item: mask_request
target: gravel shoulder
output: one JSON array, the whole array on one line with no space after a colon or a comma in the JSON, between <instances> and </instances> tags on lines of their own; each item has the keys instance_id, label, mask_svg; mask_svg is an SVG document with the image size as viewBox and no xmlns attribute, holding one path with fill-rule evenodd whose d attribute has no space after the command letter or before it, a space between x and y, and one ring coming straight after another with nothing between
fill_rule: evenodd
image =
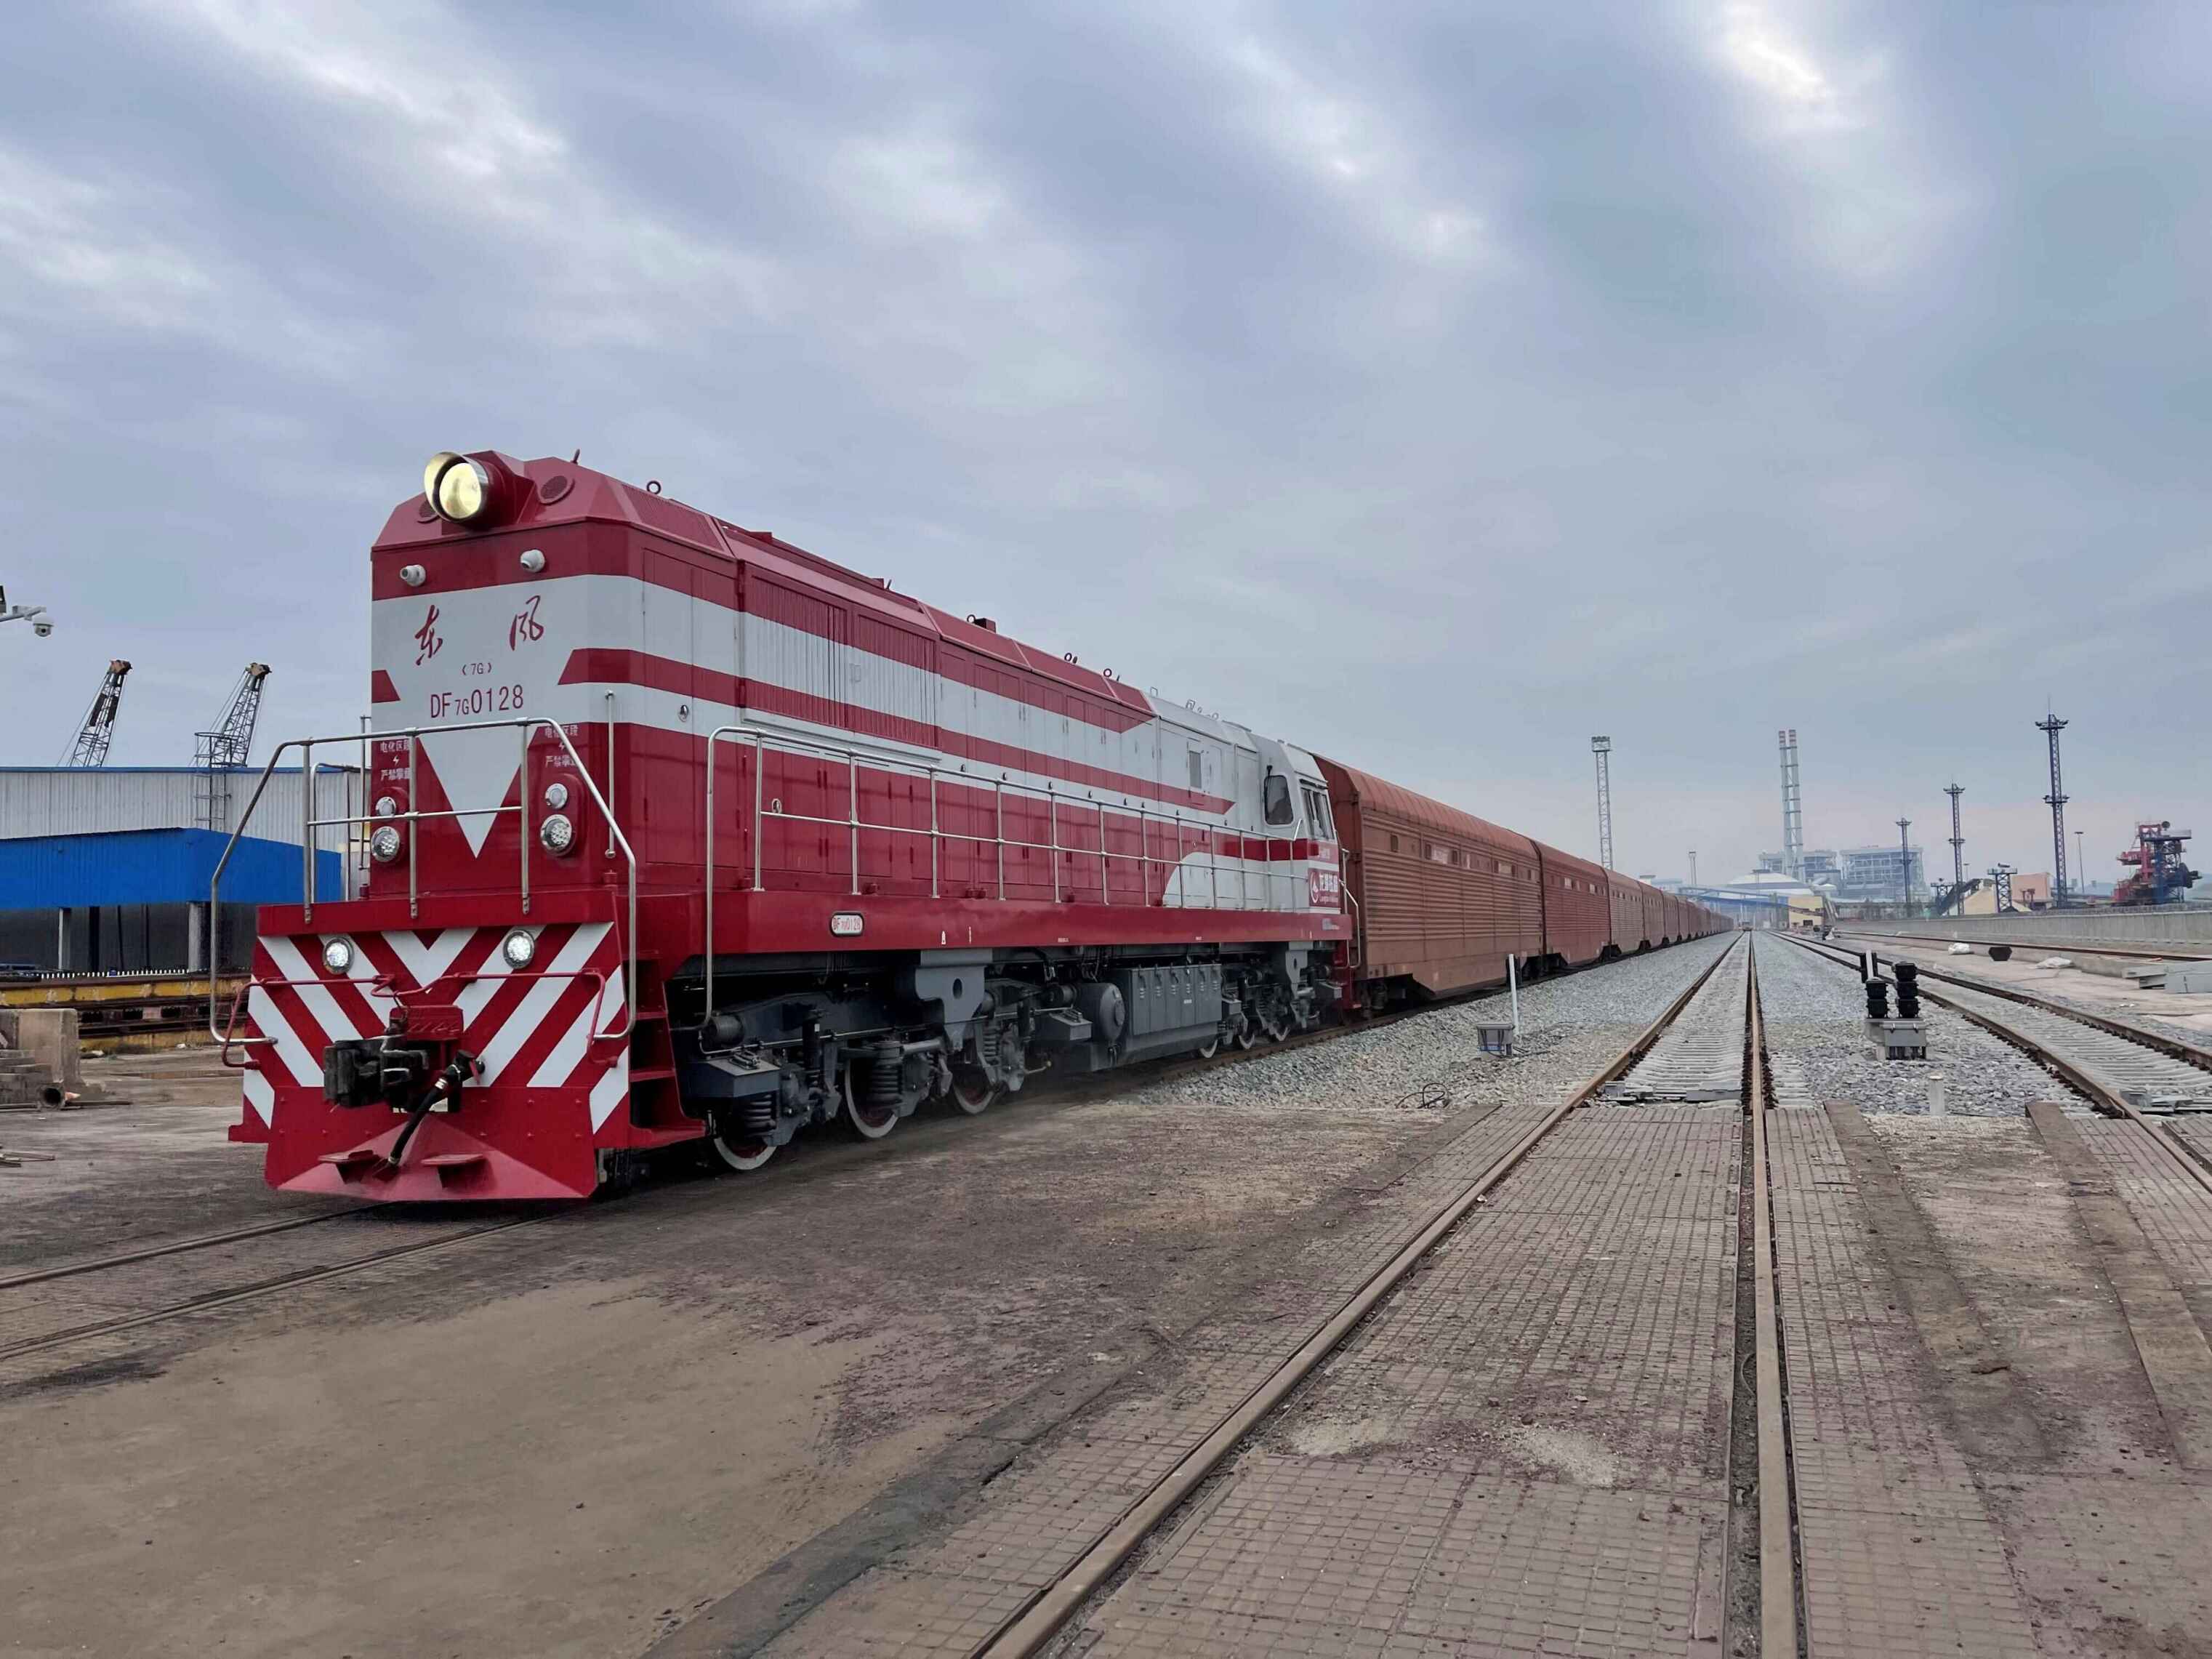
<instances>
[{"instance_id":1,"label":"gravel shoulder","mask_svg":"<svg viewBox=\"0 0 2212 1659\"><path fill-rule=\"evenodd\" d=\"M1923 1002L1931 1056L1925 1061L1891 1061L1876 1055L1865 1033L1863 994L1853 972L1784 939L1760 938L1757 945L1761 1000L1776 1104L1818 1107L1828 1100L1847 1100L1869 1115L2022 1116L2028 1100L2048 1098L2079 1107L2071 1090L2014 1048L1958 1015Z\"/></svg>"},{"instance_id":2,"label":"gravel shoulder","mask_svg":"<svg viewBox=\"0 0 2212 1659\"><path fill-rule=\"evenodd\" d=\"M1903 956L1934 968L2050 999L2085 1012L2129 1020L2198 1046L2212 1046L2212 996L2144 990L2115 972L2095 973L2078 965L2047 969L2037 964L2057 956L2075 963L2094 959L2116 969L2127 965L2143 965L2143 958L2094 957L2093 953L2022 949L2007 963L1994 962L1983 951L1954 957L1941 945L1921 941L1838 939L1854 948L1870 945L1887 956Z\"/></svg>"}]
</instances>

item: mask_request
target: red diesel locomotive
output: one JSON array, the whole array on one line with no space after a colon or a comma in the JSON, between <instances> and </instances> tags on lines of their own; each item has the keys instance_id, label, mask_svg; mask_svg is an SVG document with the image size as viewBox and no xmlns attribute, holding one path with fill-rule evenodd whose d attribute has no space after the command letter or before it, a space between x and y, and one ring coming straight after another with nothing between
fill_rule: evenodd
<instances>
[{"instance_id":1,"label":"red diesel locomotive","mask_svg":"<svg viewBox=\"0 0 2212 1659\"><path fill-rule=\"evenodd\" d=\"M583 1198L642 1153L695 1141L733 1169L755 1169L802 1127L838 1118L872 1139L933 1099L975 1114L1031 1077L1280 1039L1334 1014L1503 980L1509 955L1537 971L1719 930L1720 918L1542 845L1193 708L1171 706L787 544L576 465L442 453L374 546L367 876L357 896L262 909L250 985L222 1035L245 1085L237 1140L264 1144L271 1184L379 1200ZM363 738L291 739L270 757L312 763Z\"/></svg>"}]
</instances>

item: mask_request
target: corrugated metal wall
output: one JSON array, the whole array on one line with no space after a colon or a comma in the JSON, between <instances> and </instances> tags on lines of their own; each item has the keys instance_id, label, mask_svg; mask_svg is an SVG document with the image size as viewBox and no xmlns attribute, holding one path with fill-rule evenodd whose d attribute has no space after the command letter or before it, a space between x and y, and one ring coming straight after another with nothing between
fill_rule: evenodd
<instances>
[{"instance_id":1,"label":"corrugated metal wall","mask_svg":"<svg viewBox=\"0 0 2212 1659\"><path fill-rule=\"evenodd\" d=\"M216 865L227 850L228 836L195 830L167 830L12 839L0 842L0 911L204 901ZM270 904L298 903L307 878L298 843L247 836L232 848L222 889L226 901ZM343 874L339 854L318 851L315 860L316 897L326 901L343 897Z\"/></svg>"},{"instance_id":2,"label":"corrugated metal wall","mask_svg":"<svg viewBox=\"0 0 2212 1659\"><path fill-rule=\"evenodd\" d=\"M136 830L198 827L204 775L198 768L0 768L0 840ZM302 784L297 768L274 773L252 817L248 833L258 838L300 844ZM359 810L357 774L349 769L317 767L315 818L337 820ZM255 770L230 775L232 827L235 828L260 774ZM342 852L346 845L343 826L317 831L319 849Z\"/></svg>"}]
</instances>

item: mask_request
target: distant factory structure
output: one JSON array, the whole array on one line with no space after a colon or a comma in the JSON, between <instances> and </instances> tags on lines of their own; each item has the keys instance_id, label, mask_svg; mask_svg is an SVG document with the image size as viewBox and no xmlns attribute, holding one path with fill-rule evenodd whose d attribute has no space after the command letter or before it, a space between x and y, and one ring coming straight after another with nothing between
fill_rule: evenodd
<instances>
[{"instance_id":1,"label":"distant factory structure","mask_svg":"<svg viewBox=\"0 0 2212 1659\"><path fill-rule=\"evenodd\" d=\"M1826 890L1838 898L1892 903L1899 898L1928 898L1929 886L1920 848L1817 848L1806 854L1797 878L1807 887ZM1759 874L1790 874L1785 856L1777 852L1759 853Z\"/></svg>"}]
</instances>

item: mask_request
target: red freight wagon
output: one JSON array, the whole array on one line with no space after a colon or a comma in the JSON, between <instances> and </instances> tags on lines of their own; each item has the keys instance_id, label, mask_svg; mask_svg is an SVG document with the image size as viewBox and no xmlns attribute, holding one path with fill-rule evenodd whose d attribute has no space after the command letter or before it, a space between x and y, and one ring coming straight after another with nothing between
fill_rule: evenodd
<instances>
[{"instance_id":1,"label":"red freight wagon","mask_svg":"<svg viewBox=\"0 0 2212 1659\"><path fill-rule=\"evenodd\" d=\"M1539 843L1545 916L1545 947L1547 965L1577 967L1596 962L1613 944L1606 873L1600 866Z\"/></svg>"},{"instance_id":2,"label":"red freight wagon","mask_svg":"<svg viewBox=\"0 0 2212 1659\"><path fill-rule=\"evenodd\" d=\"M1618 954L1633 954L1650 942L1644 930L1644 890L1640 884L1616 872L1607 872L1610 925L1613 948Z\"/></svg>"},{"instance_id":3,"label":"red freight wagon","mask_svg":"<svg viewBox=\"0 0 2212 1659\"><path fill-rule=\"evenodd\" d=\"M1370 1007L1413 987L1431 996L1504 981L1509 952L1524 962L1544 956L1544 898L1538 849L1530 839L1319 755L1315 757L1327 781L1345 860L1345 876L1358 941L1353 974Z\"/></svg>"}]
</instances>

